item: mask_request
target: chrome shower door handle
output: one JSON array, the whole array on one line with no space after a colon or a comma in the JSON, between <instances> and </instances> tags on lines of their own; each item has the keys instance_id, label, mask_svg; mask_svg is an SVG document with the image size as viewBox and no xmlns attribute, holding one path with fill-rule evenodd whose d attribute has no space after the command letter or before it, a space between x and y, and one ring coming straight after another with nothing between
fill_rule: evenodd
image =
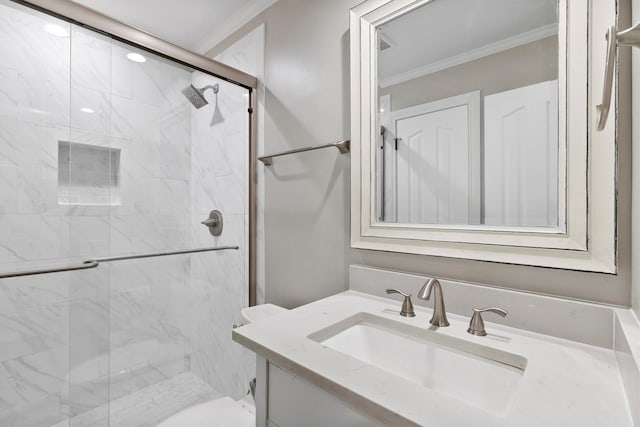
<instances>
[{"instance_id":1,"label":"chrome shower door handle","mask_svg":"<svg viewBox=\"0 0 640 427\"><path fill-rule=\"evenodd\" d=\"M400 313L401 316L408 317L415 317L415 314L413 304L411 300L411 294L408 294L400 290L393 288L386 289L386 294L401 294L404 298L403 304Z\"/></svg>"},{"instance_id":2,"label":"chrome shower door handle","mask_svg":"<svg viewBox=\"0 0 640 427\"><path fill-rule=\"evenodd\" d=\"M502 317L506 317L508 313L507 311L500 308L495 307L485 308L477 308L473 307L473 315L470 321L469 327L467 330L468 333L477 336L486 336L487 334L484 326L484 322L482 317L482 313L489 312L497 314Z\"/></svg>"}]
</instances>

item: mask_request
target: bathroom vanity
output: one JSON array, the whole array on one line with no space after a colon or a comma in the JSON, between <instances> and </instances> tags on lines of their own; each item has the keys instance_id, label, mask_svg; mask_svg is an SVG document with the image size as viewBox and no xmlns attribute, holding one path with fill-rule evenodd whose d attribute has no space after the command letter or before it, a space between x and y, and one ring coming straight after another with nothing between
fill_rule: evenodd
<instances>
[{"instance_id":1,"label":"bathroom vanity","mask_svg":"<svg viewBox=\"0 0 640 427\"><path fill-rule=\"evenodd\" d=\"M393 286L415 294L427 278L422 276L351 265L351 290L235 330L232 338L265 359L263 368L258 370L259 398L265 410L257 426L272 425L283 427L301 425L328 426L341 425L450 426L633 426L632 413L638 418L637 389L640 327L630 310L527 294L457 282L441 281L451 326L436 328L428 323L433 310L416 304L416 316L411 318L399 316L401 301L384 296L384 289ZM473 306L498 305L511 311L505 319L485 316L487 336L473 336L467 332Z\"/></svg>"},{"instance_id":2,"label":"bathroom vanity","mask_svg":"<svg viewBox=\"0 0 640 427\"><path fill-rule=\"evenodd\" d=\"M628 81L625 52L616 54L603 35L625 27L629 2L556 0L475 2L419 0L367 0L350 10L351 90L351 248L610 274L618 273L618 222L625 207L616 182L630 177L616 162L628 156L626 109ZM631 310L496 288L490 283L473 284L440 279L449 326L433 326L431 316L447 324L441 305L414 299L415 317L404 317L411 305L385 293L390 287L416 296L430 277L351 265L349 290L232 331L234 340L258 354L258 426L367 426L640 426L640 325ZM475 315L477 309L494 307L509 311L504 318L485 312L485 324Z\"/></svg>"}]
</instances>

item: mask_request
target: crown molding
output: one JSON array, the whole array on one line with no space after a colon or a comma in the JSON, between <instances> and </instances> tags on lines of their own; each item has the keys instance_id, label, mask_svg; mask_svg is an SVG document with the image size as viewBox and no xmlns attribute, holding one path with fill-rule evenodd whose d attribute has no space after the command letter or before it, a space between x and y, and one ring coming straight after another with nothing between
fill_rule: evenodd
<instances>
[{"instance_id":1,"label":"crown molding","mask_svg":"<svg viewBox=\"0 0 640 427\"><path fill-rule=\"evenodd\" d=\"M191 50L200 54L204 54L209 51L232 34L250 21L262 12L277 2L277 0L252 0L244 7L240 9L227 19L225 24L212 32L211 34L192 46Z\"/></svg>"},{"instance_id":2,"label":"crown molding","mask_svg":"<svg viewBox=\"0 0 640 427\"><path fill-rule=\"evenodd\" d=\"M551 24L493 43L429 64L383 79L379 79L379 86L384 88L398 84L461 64L488 56L513 48L536 41L558 34L558 28L557 24Z\"/></svg>"}]
</instances>

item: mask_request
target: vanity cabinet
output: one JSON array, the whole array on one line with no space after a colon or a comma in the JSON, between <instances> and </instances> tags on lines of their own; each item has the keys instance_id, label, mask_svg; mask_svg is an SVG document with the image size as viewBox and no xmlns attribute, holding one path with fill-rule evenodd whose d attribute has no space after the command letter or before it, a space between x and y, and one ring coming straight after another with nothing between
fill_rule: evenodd
<instances>
[{"instance_id":1,"label":"vanity cabinet","mask_svg":"<svg viewBox=\"0 0 640 427\"><path fill-rule=\"evenodd\" d=\"M366 427L377 425L351 409L335 397L273 364L267 362L268 378L257 378L258 382L267 380L267 419L258 420L257 426L298 427L302 426L327 427L341 426L348 427Z\"/></svg>"}]
</instances>

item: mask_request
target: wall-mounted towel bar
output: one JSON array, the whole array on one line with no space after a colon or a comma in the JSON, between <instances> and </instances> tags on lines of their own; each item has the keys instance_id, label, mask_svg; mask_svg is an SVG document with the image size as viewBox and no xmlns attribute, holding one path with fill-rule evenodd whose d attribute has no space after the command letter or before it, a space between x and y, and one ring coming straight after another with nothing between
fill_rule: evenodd
<instances>
[{"instance_id":1,"label":"wall-mounted towel bar","mask_svg":"<svg viewBox=\"0 0 640 427\"><path fill-rule=\"evenodd\" d=\"M286 155L303 152L321 149L330 147L334 147L338 149L341 154L349 153L350 149L350 140L345 140L337 142L318 146L314 146L286 151L266 156L259 157L258 160L262 161L265 166L269 166L273 164L273 158Z\"/></svg>"},{"instance_id":2,"label":"wall-mounted towel bar","mask_svg":"<svg viewBox=\"0 0 640 427\"><path fill-rule=\"evenodd\" d=\"M68 266L48 268L27 270L0 274L0 279L46 274L52 273L90 269L98 267L100 263L156 257L214 251L227 250L238 250L239 246L220 246L218 247L200 248L167 252L163 252L120 256L99 258L88 260L78 264Z\"/></svg>"},{"instance_id":3,"label":"wall-mounted towel bar","mask_svg":"<svg viewBox=\"0 0 640 427\"><path fill-rule=\"evenodd\" d=\"M603 90L602 103L596 106L598 114L597 130L602 131L606 124L611 102L611 94L613 86L613 79L615 64L615 51L618 46L631 46L640 47L640 23L626 30L618 32L614 25L607 31L606 38L608 42L607 49L607 54Z\"/></svg>"}]
</instances>

